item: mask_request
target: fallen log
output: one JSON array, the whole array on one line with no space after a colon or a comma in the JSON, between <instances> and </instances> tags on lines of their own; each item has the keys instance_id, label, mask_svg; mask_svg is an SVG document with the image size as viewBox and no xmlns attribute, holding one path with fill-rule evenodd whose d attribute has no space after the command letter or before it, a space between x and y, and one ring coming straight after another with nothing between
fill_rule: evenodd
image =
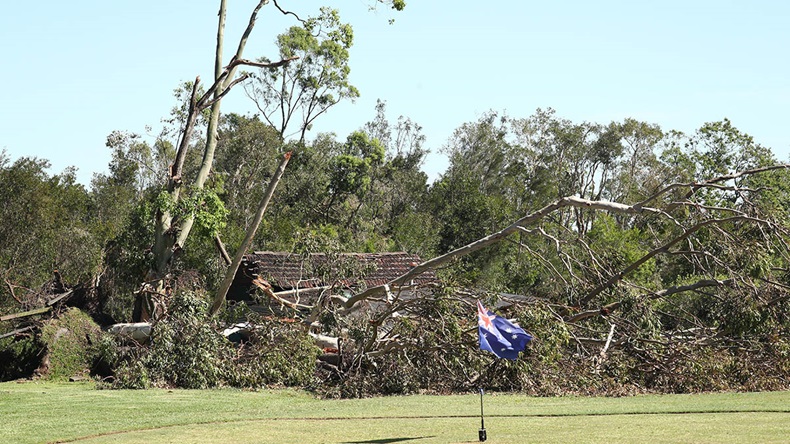
<instances>
[{"instance_id":1,"label":"fallen log","mask_svg":"<svg viewBox=\"0 0 790 444\"><path fill-rule=\"evenodd\" d=\"M152 329L151 323L147 322L139 322L137 323L121 323L112 325L108 330L111 333L121 337L130 338L138 342L145 342L150 338Z\"/></svg>"}]
</instances>

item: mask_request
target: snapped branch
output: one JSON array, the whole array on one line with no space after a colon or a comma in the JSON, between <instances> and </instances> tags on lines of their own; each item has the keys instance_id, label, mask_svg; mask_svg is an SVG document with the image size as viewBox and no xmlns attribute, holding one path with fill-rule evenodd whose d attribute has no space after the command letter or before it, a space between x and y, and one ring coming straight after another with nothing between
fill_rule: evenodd
<instances>
[{"instance_id":1,"label":"snapped branch","mask_svg":"<svg viewBox=\"0 0 790 444\"><path fill-rule=\"evenodd\" d=\"M689 291L694 291L702 288L709 287L730 286L734 284L734 280L730 279L724 280L706 279L687 285L670 287L650 294L648 299L658 299L667 297L679 293ZM568 317L563 320L568 323L575 323L600 315L607 315L620 307L621 302L614 302L597 309L584 311Z\"/></svg>"}]
</instances>

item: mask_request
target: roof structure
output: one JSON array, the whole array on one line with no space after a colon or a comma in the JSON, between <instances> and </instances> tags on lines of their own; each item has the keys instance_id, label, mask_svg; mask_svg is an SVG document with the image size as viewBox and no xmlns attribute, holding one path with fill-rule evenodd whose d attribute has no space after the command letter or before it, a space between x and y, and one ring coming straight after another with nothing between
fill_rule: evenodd
<instances>
[{"instance_id":1,"label":"roof structure","mask_svg":"<svg viewBox=\"0 0 790 444\"><path fill-rule=\"evenodd\" d=\"M403 252L387 253L346 253L330 255L322 253L315 253L305 256L291 253L277 252L256 252L245 255L229 292L229 299L237 299L253 287L253 280L257 278L267 281L275 291L316 288L328 286L358 289L383 285L404 274L422 262L419 256ZM426 284L438 280L432 270L415 278L414 284Z\"/></svg>"}]
</instances>

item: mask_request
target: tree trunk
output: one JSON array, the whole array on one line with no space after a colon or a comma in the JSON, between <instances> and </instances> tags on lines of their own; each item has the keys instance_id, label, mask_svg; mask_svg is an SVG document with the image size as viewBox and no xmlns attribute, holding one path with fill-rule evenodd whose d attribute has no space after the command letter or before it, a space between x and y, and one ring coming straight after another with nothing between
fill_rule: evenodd
<instances>
[{"instance_id":1,"label":"tree trunk","mask_svg":"<svg viewBox=\"0 0 790 444\"><path fill-rule=\"evenodd\" d=\"M255 217L247 232L246 236L244 240L237 250L232 263L227 270L223 281L215 296L214 302L211 309L211 316L215 315L221 308L225 300L228 291L234 279L239 266L245 253L252 243L253 240L269 202L283 174L291 156L291 152L286 152L278 167L267 188L264 196L260 203Z\"/></svg>"},{"instance_id":2,"label":"tree trunk","mask_svg":"<svg viewBox=\"0 0 790 444\"><path fill-rule=\"evenodd\" d=\"M139 322L151 318L157 310L151 296L158 293L163 293L163 281L174 258L184 246L193 226L194 219L191 215L181 220L175 220L169 212L162 210L157 216L153 249L154 262L136 298L133 313L133 321ZM200 169L192 186L196 189L202 189L212 169L216 147L221 98L233 84L237 65L232 63L227 70L223 66L224 31L226 18L226 0L221 0L218 15L217 43L215 54L214 87L207 94L212 93L211 110L207 131L207 141ZM167 193L173 202L178 202L183 182L181 169L197 118L203 107L198 106L197 92L199 77L193 85L189 114L181 139L175 161L170 167ZM239 42L234 61L241 60L247 40L253 28L259 11L268 0L260 0L252 13L247 27ZM205 103L206 97L200 99L201 104Z\"/></svg>"}]
</instances>

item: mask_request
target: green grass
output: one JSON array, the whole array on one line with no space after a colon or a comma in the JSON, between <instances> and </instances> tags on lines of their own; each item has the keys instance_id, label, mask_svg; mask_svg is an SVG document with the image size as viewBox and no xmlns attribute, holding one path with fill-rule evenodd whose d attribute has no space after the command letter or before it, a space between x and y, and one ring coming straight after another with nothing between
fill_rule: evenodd
<instances>
[{"instance_id":1,"label":"green grass","mask_svg":"<svg viewBox=\"0 0 790 444\"><path fill-rule=\"evenodd\" d=\"M257 442L310 443L476 442L479 425L479 395L390 397L356 400L319 400L304 392L285 390L255 392L232 390L162 390L128 391L95 390L91 384L13 382L0 384L0 443L77 442L94 443L193 443ZM642 442L661 443L777 443L790 441L790 391L780 392L650 396L619 398L587 398L579 397L535 398L513 395L486 394L485 399L486 427L490 443L535 442L546 443Z\"/></svg>"}]
</instances>

